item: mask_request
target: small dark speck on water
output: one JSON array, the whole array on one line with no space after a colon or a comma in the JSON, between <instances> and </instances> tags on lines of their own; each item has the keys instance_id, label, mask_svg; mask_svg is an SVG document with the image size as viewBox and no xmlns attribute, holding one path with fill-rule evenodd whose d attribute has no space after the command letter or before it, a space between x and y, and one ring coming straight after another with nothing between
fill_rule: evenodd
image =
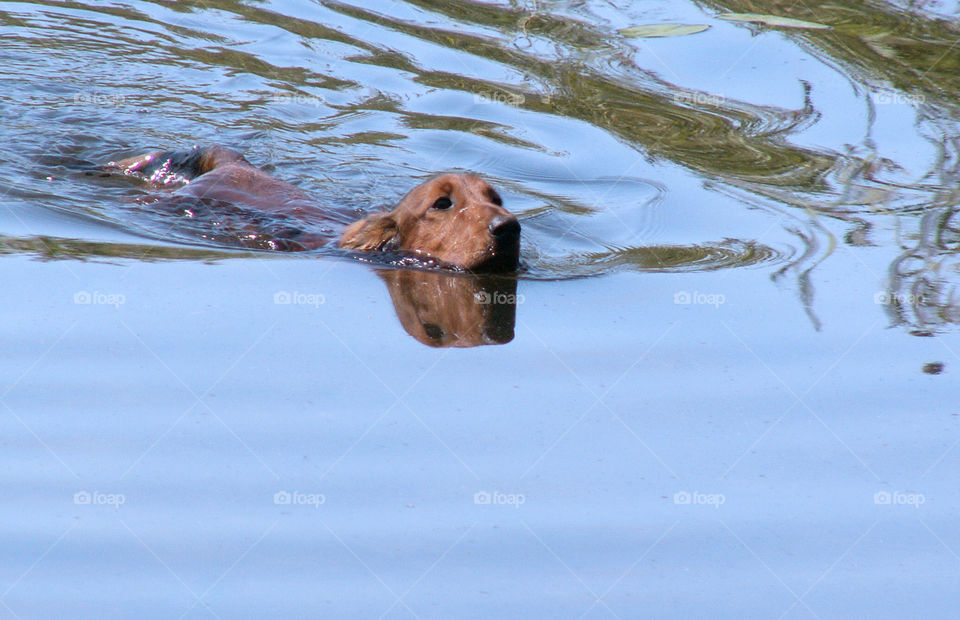
<instances>
[{"instance_id":1,"label":"small dark speck on water","mask_svg":"<svg viewBox=\"0 0 960 620\"><path fill-rule=\"evenodd\" d=\"M944 363L940 362L931 362L923 366L923 372L927 374L936 375L942 374L944 367Z\"/></svg>"}]
</instances>

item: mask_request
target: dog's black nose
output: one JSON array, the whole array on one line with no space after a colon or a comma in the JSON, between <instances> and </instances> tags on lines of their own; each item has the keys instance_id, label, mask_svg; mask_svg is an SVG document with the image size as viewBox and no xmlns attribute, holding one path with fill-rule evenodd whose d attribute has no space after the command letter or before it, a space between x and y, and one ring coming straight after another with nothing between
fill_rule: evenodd
<instances>
[{"instance_id":1,"label":"dog's black nose","mask_svg":"<svg viewBox=\"0 0 960 620\"><path fill-rule=\"evenodd\" d=\"M491 220L488 228L491 234L499 240L510 240L519 238L520 232L520 225L518 221L515 217L508 215L498 215Z\"/></svg>"}]
</instances>

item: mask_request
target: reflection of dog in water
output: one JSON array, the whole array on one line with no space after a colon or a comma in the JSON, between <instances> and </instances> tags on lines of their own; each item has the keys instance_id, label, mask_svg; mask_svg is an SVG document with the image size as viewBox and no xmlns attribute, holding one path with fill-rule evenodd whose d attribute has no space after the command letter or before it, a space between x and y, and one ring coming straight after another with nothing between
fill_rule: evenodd
<instances>
[{"instance_id":1,"label":"reflection of dog in water","mask_svg":"<svg viewBox=\"0 0 960 620\"><path fill-rule=\"evenodd\" d=\"M468 347L510 343L514 336L517 296L517 279L490 275L456 276L433 272L398 270L380 270L379 274L386 283L398 317L405 330L420 342L433 347Z\"/></svg>"},{"instance_id":2,"label":"reflection of dog in water","mask_svg":"<svg viewBox=\"0 0 960 620\"><path fill-rule=\"evenodd\" d=\"M200 212L216 212L210 219L210 230L201 230L201 237L258 248L291 251L316 249L337 239L331 227L345 227L336 244L342 248L362 252L397 252L430 259L451 267L480 272L514 271L518 265L520 226L516 218L503 208L500 196L487 182L471 175L447 174L430 179L411 190L390 213L378 213L353 222L355 214L321 205L297 188L252 165L241 154L219 145L183 151L155 152L110 163L106 168L145 180L155 186L176 189L164 201L186 217L197 218Z\"/></svg>"}]
</instances>

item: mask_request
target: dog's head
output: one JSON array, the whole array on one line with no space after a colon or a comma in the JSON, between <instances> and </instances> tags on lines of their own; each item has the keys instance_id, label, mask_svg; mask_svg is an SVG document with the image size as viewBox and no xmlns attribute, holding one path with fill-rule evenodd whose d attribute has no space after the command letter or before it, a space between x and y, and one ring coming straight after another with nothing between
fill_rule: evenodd
<instances>
[{"instance_id":1,"label":"dog's head","mask_svg":"<svg viewBox=\"0 0 960 620\"><path fill-rule=\"evenodd\" d=\"M434 259L445 264L473 271L511 271L516 269L519 256L520 225L516 218L503 208L500 196L486 181L470 175L447 174L426 181L409 192L392 212L373 215L352 224L345 230L339 242L340 247L362 251L401 251Z\"/></svg>"}]
</instances>

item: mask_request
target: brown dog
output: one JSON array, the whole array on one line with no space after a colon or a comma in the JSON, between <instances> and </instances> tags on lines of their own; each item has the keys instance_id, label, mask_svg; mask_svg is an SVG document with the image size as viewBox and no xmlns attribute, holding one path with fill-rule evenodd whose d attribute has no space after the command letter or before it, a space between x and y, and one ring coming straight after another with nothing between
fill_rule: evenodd
<instances>
[{"instance_id":1,"label":"brown dog","mask_svg":"<svg viewBox=\"0 0 960 620\"><path fill-rule=\"evenodd\" d=\"M458 269L489 272L514 271L518 266L520 225L516 218L502 207L501 198L488 183L474 176L459 174L445 174L422 183L407 194L391 212L372 215L348 225L336 243L341 248L363 252L383 251L404 253L429 259ZM349 222L349 214L334 208L322 207L297 188L252 165L237 152L220 145L186 151L158 152L109 163L107 168L144 179L154 185L179 188L171 195L183 214L194 217L188 202L195 200L207 205L240 205L283 218L284 225L272 229L269 243L256 246L284 250L303 250L316 249L332 241L330 226L341 226ZM256 224L249 223L236 231L238 237L256 239ZM289 225L289 221L306 224L306 229Z\"/></svg>"}]
</instances>

